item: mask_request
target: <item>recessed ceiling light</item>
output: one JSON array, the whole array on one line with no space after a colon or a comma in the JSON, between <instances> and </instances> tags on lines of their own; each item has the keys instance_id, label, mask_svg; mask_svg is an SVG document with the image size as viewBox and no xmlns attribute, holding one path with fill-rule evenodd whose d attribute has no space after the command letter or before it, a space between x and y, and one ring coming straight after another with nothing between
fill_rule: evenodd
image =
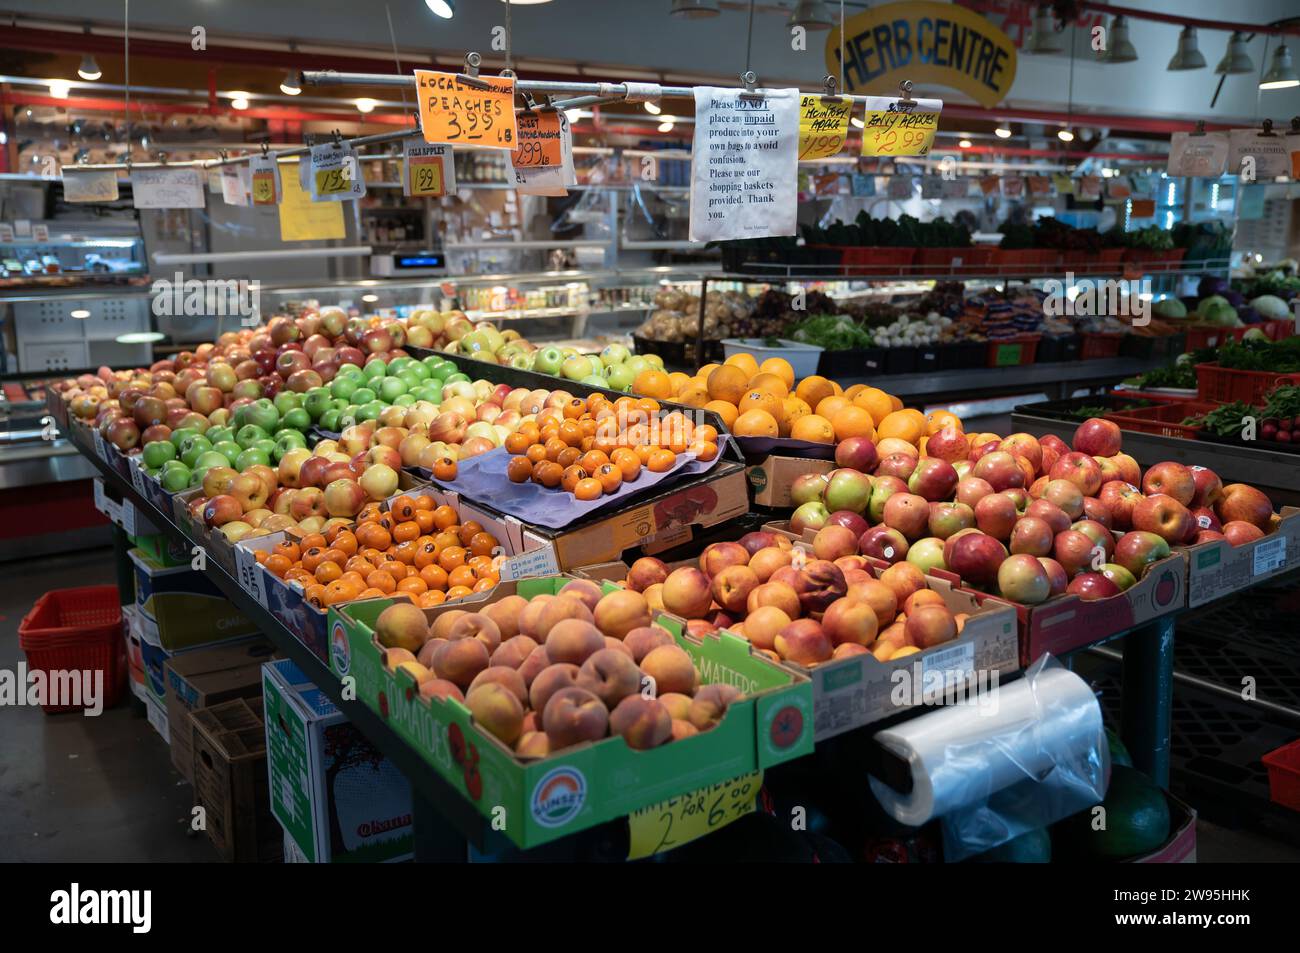
<instances>
[{"instance_id":1,"label":"recessed ceiling light","mask_svg":"<svg viewBox=\"0 0 1300 953\"><path fill-rule=\"evenodd\" d=\"M372 293L368 293L361 296L361 300L366 303L372 303L378 301L378 296Z\"/></svg>"},{"instance_id":2,"label":"recessed ceiling light","mask_svg":"<svg viewBox=\"0 0 1300 953\"><path fill-rule=\"evenodd\" d=\"M60 99L64 99L68 98L70 92L71 86L70 82L63 80L51 80L48 85L49 92L52 97Z\"/></svg>"},{"instance_id":3,"label":"recessed ceiling light","mask_svg":"<svg viewBox=\"0 0 1300 953\"><path fill-rule=\"evenodd\" d=\"M78 70L78 75L84 80L89 81L93 81L97 80L101 77L102 73L93 55L88 53L84 55Z\"/></svg>"},{"instance_id":4,"label":"recessed ceiling light","mask_svg":"<svg viewBox=\"0 0 1300 953\"><path fill-rule=\"evenodd\" d=\"M998 138L1007 139L1012 137L1013 133L1012 129L1007 126L1000 126L995 129L995 134Z\"/></svg>"},{"instance_id":5,"label":"recessed ceiling light","mask_svg":"<svg viewBox=\"0 0 1300 953\"><path fill-rule=\"evenodd\" d=\"M89 318L91 315L91 311L84 309L75 309L70 312L70 317L81 320Z\"/></svg>"},{"instance_id":6,"label":"recessed ceiling light","mask_svg":"<svg viewBox=\"0 0 1300 953\"><path fill-rule=\"evenodd\" d=\"M249 108L249 100L250 94L244 91L231 91L227 94L231 100L231 108L238 110L245 110Z\"/></svg>"},{"instance_id":7,"label":"recessed ceiling light","mask_svg":"<svg viewBox=\"0 0 1300 953\"><path fill-rule=\"evenodd\" d=\"M354 104L358 111L364 114L367 114L373 111L377 104L376 100L366 97L355 99Z\"/></svg>"},{"instance_id":8,"label":"recessed ceiling light","mask_svg":"<svg viewBox=\"0 0 1300 953\"><path fill-rule=\"evenodd\" d=\"M973 142L969 139L964 138L960 140L958 144L960 148L967 149L972 148Z\"/></svg>"},{"instance_id":9,"label":"recessed ceiling light","mask_svg":"<svg viewBox=\"0 0 1300 953\"><path fill-rule=\"evenodd\" d=\"M164 340L166 336L158 332L130 332L118 336L114 338L115 342L126 344L137 344L152 343L158 341Z\"/></svg>"},{"instance_id":10,"label":"recessed ceiling light","mask_svg":"<svg viewBox=\"0 0 1300 953\"><path fill-rule=\"evenodd\" d=\"M454 15L454 0L425 0L426 5L432 13L440 18L447 19L451 19Z\"/></svg>"},{"instance_id":11,"label":"recessed ceiling light","mask_svg":"<svg viewBox=\"0 0 1300 953\"><path fill-rule=\"evenodd\" d=\"M652 115L661 115L661 108L659 104L655 102L647 101L643 104L647 112Z\"/></svg>"},{"instance_id":12,"label":"recessed ceiling light","mask_svg":"<svg viewBox=\"0 0 1300 953\"><path fill-rule=\"evenodd\" d=\"M666 133L672 131L675 125L675 116L665 116L661 118L664 120L659 124L658 129L659 132Z\"/></svg>"},{"instance_id":13,"label":"recessed ceiling light","mask_svg":"<svg viewBox=\"0 0 1300 953\"><path fill-rule=\"evenodd\" d=\"M1073 141L1075 137L1073 132L1068 129L1064 128L1058 131L1057 135L1060 140L1065 142L1069 142Z\"/></svg>"}]
</instances>

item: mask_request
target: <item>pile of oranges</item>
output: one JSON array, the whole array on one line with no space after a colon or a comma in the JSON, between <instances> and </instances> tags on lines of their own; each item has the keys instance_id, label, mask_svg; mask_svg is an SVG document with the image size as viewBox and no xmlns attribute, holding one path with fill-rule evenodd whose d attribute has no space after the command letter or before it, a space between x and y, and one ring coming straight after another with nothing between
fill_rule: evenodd
<instances>
[{"instance_id":1,"label":"pile of oranges","mask_svg":"<svg viewBox=\"0 0 1300 953\"><path fill-rule=\"evenodd\" d=\"M768 358L760 364L752 355L743 353L729 356L723 364L707 364L695 375L648 370L637 376L632 387L635 393L717 412L734 435L756 437L783 437L830 445L854 436L877 440L893 437L917 447L928 434L926 418L918 411L904 409L901 400L879 389L860 384L845 389L834 381L814 374L797 382L791 364L782 358Z\"/></svg>"},{"instance_id":2,"label":"pile of oranges","mask_svg":"<svg viewBox=\"0 0 1300 953\"><path fill-rule=\"evenodd\" d=\"M548 489L560 489L585 502L616 492L623 484L637 480L643 468L658 474L675 468L679 456L685 453L707 463L718 456L718 432L708 424L696 425L679 411L659 416L661 408L656 399L624 397L612 401L600 393L572 398L559 407L546 408L532 421L525 421L515 432L507 436L504 446L512 455L507 464L507 475L513 483L533 482Z\"/></svg>"},{"instance_id":3,"label":"pile of oranges","mask_svg":"<svg viewBox=\"0 0 1300 953\"><path fill-rule=\"evenodd\" d=\"M319 609L349 601L406 593L419 607L430 607L494 587L499 581L493 558L500 553L498 540L473 519L461 523L459 513L450 505L437 505L432 497L400 495L384 510L379 503L367 503L352 526L337 524L322 532L286 539L267 552L256 552L257 561L277 578L302 585L305 599Z\"/></svg>"}]
</instances>

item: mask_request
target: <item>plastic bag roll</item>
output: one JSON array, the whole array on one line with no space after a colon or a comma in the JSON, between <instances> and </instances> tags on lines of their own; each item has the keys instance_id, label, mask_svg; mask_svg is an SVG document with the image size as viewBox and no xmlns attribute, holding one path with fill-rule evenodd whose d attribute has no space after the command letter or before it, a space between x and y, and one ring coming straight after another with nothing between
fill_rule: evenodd
<instances>
[{"instance_id":1,"label":"plastic bag roll","mask_svg":"<svg viewBox=\"0 0 1300 953\"><path fill-rule=\"evenodd\" d=\"M967 704L952 705L916 717L875 734L876 741L910 765L912 792L903 794L874 777L870 778L871 789L887 813L902 823L917 826L953 810L984 801L994 793L1025 780L1051 783L1054 773L1071 778L1093 774L1091 767L1107 759L1100 707L1087 683L1063 667L1048 667L1031 674Z\"/></svg>"}]
</instances>

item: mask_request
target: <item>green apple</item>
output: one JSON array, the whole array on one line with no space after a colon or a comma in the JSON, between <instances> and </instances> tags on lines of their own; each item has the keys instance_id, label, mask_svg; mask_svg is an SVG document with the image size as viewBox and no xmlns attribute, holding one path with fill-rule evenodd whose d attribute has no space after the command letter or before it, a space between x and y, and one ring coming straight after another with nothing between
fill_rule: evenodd
<instances>
[{"instance_id":1,"label":"green apple","mask_svg":"<svg viewBox=\"0 0 1300 953\"><path fill-rule=\"evenodd\" d=\"M395 375L401 372L405 369L416 363L414 359L408 356L399 356L388 363L388 374Z\"/></svg>"},{"instance_id":2,"label":"green apple","mask_svg":"<svg viewBox=\"0 0 1300 953\"><path fill-rule=\"evenodd\" d=\"M350 402L353 405L359 405L368 403L377 399L377 392L369 387L363 387L357 389L352 395Z\"/></svg>"},{"instance_id":3,"label":"green apple","mask_svg":"<svg viewBox=\"0 0 1300 953\"><path fill-rule=\"evenodd\" d=\"M280 422L282 426L298 431L305 431L311 427L312 419L308 411L300 407L289 409Z\"/></svg>"},{"instance_id":4,"label":"green apple","mask_svg":"<svg viewBox=\"0 0 1300 953\"><path fill-rule=\"evenodd\" d=\"M646 356L637 354L632 356L622 365L632 372L634 378L645 370L651 367L648 362Z\"/></svg>"},{"instance_id":5,"label":"green apple","mask_svg":"<svg viewBox=\"0 0 1300 953\"><path fill-rule=\"evenodd\" d=\"M231 466L233 461L215 450L204 451L195 461L194 471L206 470L214 466L218 466L227 467Z\"/></svg>"},{"instance_id":6,"label":"green apple","mask_svg":"<svg viewBox=\"0 0 1300 953\"><path fill-rule=\"evenodd\" d=\"M439 406L442 401L442 393L441 386L430 383L423 385L412 392L417 400L429 402Z\"/></svg>"},{"instance_id":7,"label":"green apple","mask_svg":"<svg viewBox=\"0 0 1300 953\"><path fill-rule=\"evenodd\" d=\"M630 352L626 346L617 343L613 343L608 345L600 352L599 356L605 367L609 368L623 363L629 358Z\"/></svg>"},{"instance_id":8,"label":"green apple","mask_svg":"<svg viewBox=\"0 0 1300 953\"><path fill-rule=\"evenodd\" d=\"M533 369L540 373L558 375L566 357L561 350L553 345L549 345L534 353Z\"/></svg>"},{"instance_id":9,"label":"green apple","mask_svg":"<svg viewBox=\"0 0 1300 953\"><path fill-rule=\"evenodd\" d=\"M629 391L635 378L634 373L624 364L616 364L609 368L606 377L606 386L614 390L625 392Z\"/></svg>"},{"instance_id":10,"label":"green apple","mask_svg":"<svg viewBox=\"0 0 1300 953\"><path fill-rule=\"evenodd\" d=\"M271 458L265 451L257 448L249 448L240 453L233 464L234 468L242 472L255 465L271 466Z\"/></svg>"},{"instance_id":11,"label":"green apple","mask_svg":"<svg viewBox=\"0 0 1300 953\"><path fill-rule=\"evenodd\" d=\"M186 439L192 436L201 435L197 429L191 428L182 428L172 431L168 439L178 450Z\"/></svg>"},{"instance_id":12,"label":"green apple","mask_svg":"<svg viewBox=\"0 0 1300 953\"><path fill-rule=\"evenodd\" d=\"M233 464L233 461L247 448L246 445L233 441L222 441L212 445L212 451L222 455Z\"/></svg>"},{"instance_id":13,"label":"green apple","mask_svg":"<svg viewBox=\"0 0 1300 953\"><path fill-rule=\"evenodd\" d=\"M340 432L339 421L342 411L338 408L331 407L322 414L318 421L319 427L327 432L336 433Z\"/></svg>"},{"instance_id":14,"label":"green apple","mask_svg":"<svg viewBox=\"0 0 1300 953\"><path fill-rule=\"evenodd\" d=\"M368 362L363 369L364 376L369 380L373 380L384 377L387 371L387 365L383 359L375 359Z\"/></svg>"},{"instance_id":15,"label":"green apple","mask_svg":"<svg viewBox=\"0 0 1300 953\"><path fill-rule=\"evenodd\" d=\"M278 462L287 453L295 449L306 449L306 442L302 434L296 431L284 431L274 443L269 455Z\"/></svg>"},{"instance_id":16,"label":"green apple","mask_svg":"<svg viewBox=\"0 0 1300 953\"><path fill-rule=\"evenodd\" d=\"M393 406L411 406L419 399L412 393L408 393L401 395L391 402Z\"/></svg>"},{"instance_id":17,"label":"green apple","mask_svg":"<svg viewBox=\"0 0 1300 953\"><path fill-rule=\"evenodd\" d=\"M205 436L214 444L235 439L235 428L227 426L210 428Z\"/></svg>"},{"instance_id":18,"label":"green apple","mask_svg":"<svg viewBox=\"0 0 1300 953\"><path fill-rule=\"evenodd\" d=\"M323 412L329 408L331 399L330 391L324 387L310 389L304 396L302 406L307 412L312 420L318 420Z\"/></svg>"},{"instance_id":19,"label":"green apple","mask_svg":"<svg viewBox=\"0 0 1300 953\"><path fill-rule=\"evenodd\" d=\"M593 374L595 370L592 360L584 355L574 355L567 358L561 366L561 373L566 379L578 381Z\"/></svg>"},{"instance_id":20,"label":"green apple","mask_svg":"<svg viewBox=\"0 0 1300 953\"><path fill-rule=\"evenodd\" d=\"M181 461L192 470L198 458L202 454L212 449L212 442L205 435L195 434L185 439L179 448Z\"/></svg>"},{"instance_id":21,"label":"green apple","mask_svg":"<svg viewBox=\"0 0 1300 953\"><path fill-rule=\"evenodd\" d=\"M508 366L516 369L527 370L532 370L533 361L530 355L521 353L516 353L508 360Z\"/></svg>"},{"instance_id":22,"label":"green apple","mask_svg":"<svg viewBox=\"0 0 1300 953\"><path fill-rule=\"evenodd\" d=\"M169 441L160 440L147 443L142 452L142 458L146 468L153 469L161 467L166 462L175 460L177 455L176 447Z\"/></svg>"},{"instance_id":23,"label":"green apple","mask_svg":"<svg viewBox=\"0 0 1300 953\"><path fill-rule=\"evenodd\" d=\"M235 436L235 441L241 448L246 448L255 441L269 437L270 433L270 428L264 428L254 423L248 423L241 427L237 432Z\"/></svg>"},{"instance_id":24,"label":"green apple","mask_svg":"<svg viewBox=\"0 0 1300 953\"><path fill-rule=\"evenodd\" d=\"M273 405L281 416L287 413L288 411L302 406L302 396L296 392L292 391L282 390L273 397Z\"/></svg>"},{"instance_id":25,"label":"green apple","mask_svg":"<svg viewBox=\"0 0 1300 953\"><path fill-rule=\"evenodd\" d=\"M604 377L597 373L594 373L584 378L579 382L587 386L605 389L609 386Z\"/></svg>"},{"instance_id":26,"label":"green apple","mask_svg":"<svg viewBox=\"0 0 1300 953\"><path fill-rule=\"evenodd\" d=\"M246 449L254 449L259 450L265 453L269 456L273 456L276 440L272 438L264 438L252 442Z\"/></svg>"},{"instance_id":27,"label":"green apple","mask_svg":"<svg viewBox=\"0 0 1300 953\"><path fill-rule=\"evenodd\" d=\"M655 353L644 355L646 361L656 369L662 371L664 368L664 362L661 356Z\"/></svg>"},{"instance_id":28,"label":"green apple","mask_svg":"<svg viewBox=\"0 0 1300 953\"><path fill-rule=\"evenodd\" d=\"M452 373L443 380L444 385L460 382L470 382L471 380L469 376L463 373L457 371Z\"/></svg>"},{"instance_id":29,"label":"green apple","mask_svg":"<svg viewBox=\"0 0 1300 953\"><path fill-rule=\"evenodd\" d=\"M383 378L379 383L378 395L384 402L390 404L398 397L406 393L409 388L401 379L392 376Z\"/></svg>"},{"instance_id":30,"label":"green apple","mask_svg":"<svg viewBox=\"0 0 1300 953\"><path fill-rule=\"evenodd\" d=\"M432 373L428 366L421 362L414 361L405 368L405 374L413 377L420 381L425 381L430 379Z\"/></svg>"},{"instance_id":31,"label":"green apple","mask_svg":"<svg viewBox=\"0 0 1300 953\"><path fill-rule=\"evenodd\" d=\"M339 375L330 383L330 392L333 397L348 400L361 385L357 378L353 376L346 376Z\"/></svg>"},{"instance_id":32,"label":"green apple","mask_svg":"<svg viewBox=\"0 0 1300 953\"><path fill-rule=\"evenodd\" d=\"M377 400L355 407L354 416L357 421L361 421L376 420L383 411L386 406Z\"/></svg>"},{"instance_id":33,"label":"green apple","mask_svg":"<svg viewBox=\"0 0 1300 953\"><path fill-rule=\"evenodd\" d=\"M163 489L170 493L176 493L186 489L191 477L191 469L182 465L171 469L165 468L161 471L160 480Z\"/></svg>"},{"instance_id":34,"label":"green apple","mask_svg":"<svg viewBox=\"0 0 1300 953\"><path fill-rule=\"evenodd\" d=\"M280 413L269 399L261 398L243 408L244 412L244 423L257 426L267 433L272 432L276 427L280 418Z\"/></svg>"}]
</instances>

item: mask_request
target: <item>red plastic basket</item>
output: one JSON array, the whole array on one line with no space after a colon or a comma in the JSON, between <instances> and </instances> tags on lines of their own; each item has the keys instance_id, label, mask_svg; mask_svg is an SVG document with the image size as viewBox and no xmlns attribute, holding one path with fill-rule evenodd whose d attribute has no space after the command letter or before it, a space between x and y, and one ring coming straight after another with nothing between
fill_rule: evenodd
<instances>
[{"instance_id":1,"label":"red plastic basket","mask_svg":"<svg viewBox=\"0 0 1300 953\"><path fill-rule=\"evenodd\" d=\"M1300 812L1300 739L1263 755L1261 759L1268 769L1270 794L1270 798L1273 802Z\"/></svg>"},{"instance_id":2,"label":"red plastic basket","mask_svg":"<svg viewBox=\"0 0 1300 953\"><path fill-rule=\"evenodd\" d=\"M1267 396L1278 386L1300 384L1300 373L1281 373L1223 368L1216 363L1196 364L1198 396L1201 400L1224 402L1240 401L1255 405L1267 404Z\"/></svg>"},{"instance_id":3,"label":"red plastic basket","mask_svg":"<svg viewBox=\"0 0 1300 953\"><path fill-rule=\"evenodd\" d=\"M1120 347L1125 334L1120 333L1084 333L1082 337L1080 360L1112 358L1118 356Z\"/></svg>"},{"instance_id":4,"label":"red plastic basket","mask_svg":"<svg viewBox=\"0 0 1300 953\"><path fill-rule=\"evenodd\" d=\"M1185 418L1204 414L1218 405L1212 402L1185 402L1165 403L1143 408L1136 408L1119 412L1105 414L1104 418L1117 424L1122 430L1195 440L1199 427L1181 424Z\"/></svg>"},{"instance_id":5,"label":"red plastic basket","mask_svg":"<svg viewBox=\"0 0 1300 953\"><path fill-rule=\"evenodd\" d=\"M1042 335L1031 334L987 341L986 363L989 368L1026 365L1035 363L1036 350Z\"/></svg>"},{"instance_id":6,"label":"red plastic basket","mask_svg":"<svg viewBox=\"0 0 1300 953\"><path fill-rule=\"evenodd\" d=\"M907 269L913 262L917 249L905 247L887 247L860 246L843 248L842 264L846 270L851 272L881 274L894 274Z\"/></svg>"},{"instance_id":7,"label":"red plastic basket","mask_svg":"<svg viewBox=\"0 0 1300 953\"><path fill-rule=\"evenodd\" d=\"M108 708L117 703L126 684L126 663L121 626L121 607L116 586L95 586L51 591L41 596L19 625L19 645L25 654L29 670L45 672L47 678L53 672L98 671L103 673L103 707ZM46 713L66 711L86 706L43 704Z\"/></svg>"},{"instance_id":8,"label":"red plastic basket","mask_svg":"<svg viewBox=\"0 0 1300 953\"><path fill-rule=\"evenodd\" d=\"M1234 340L1240 340L1249 328L1236 328L1207 325L1188 325L1186 331L1185 353L1204 348L1217 347Z\"/></svg>"}]
</instances>

